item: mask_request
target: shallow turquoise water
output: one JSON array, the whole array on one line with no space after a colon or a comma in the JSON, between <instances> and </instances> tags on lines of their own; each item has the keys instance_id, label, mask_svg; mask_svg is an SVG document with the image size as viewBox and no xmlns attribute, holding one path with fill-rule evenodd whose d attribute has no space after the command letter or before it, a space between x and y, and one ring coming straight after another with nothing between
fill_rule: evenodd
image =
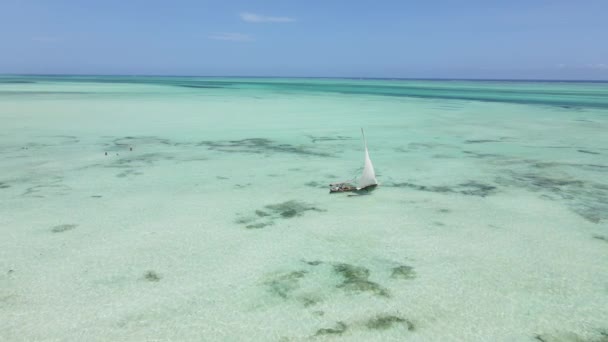
<instances>
[{"instance_id":1,"label":"shallow turquoise water","mask_svg":"<svg viewBox=\"0 0 608 342\"><path fill-rule=\"evenodd\" d=\"M0 81L0 340L309 340L453 340L484 341L600 339L608 333L608 89L607 83L154 77L30 76L1 76ZM359 128L365 127L369 148L381 186L369 196L328 195L327 183L355 177L364 163Z\"/></svg>"}]
</instances>

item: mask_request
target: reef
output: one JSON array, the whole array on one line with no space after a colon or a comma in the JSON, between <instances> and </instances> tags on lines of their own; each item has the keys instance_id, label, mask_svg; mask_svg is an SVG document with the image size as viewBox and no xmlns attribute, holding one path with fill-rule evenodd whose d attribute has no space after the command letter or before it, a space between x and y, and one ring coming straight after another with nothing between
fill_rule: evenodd
<instances>
[{"instance_id":1,"label":"reef","mask_svg":"<svg viewBox=\"0 0 608 342\"><path fill-rule=\"evenodd\" d=\"M332 328L323 328L318 330L315 334L315 336L324 335L341 335L347 330L348 326L343 322L340 321L335 323L337 324Z\"/></svg>"},{"instance_id":2,"label":"reef","mask_svg":"<svg viewBox=\"0 0 608 342\"><path fill-rule=\"evenodd\" d=\"M318 260L310 261L303 260L301 261L311 266L317 266L322 264L323 262Z\"/></svg>"},{"instance_id":3,"label":"reef","mask_svg":"<svg viewBox=\"0 0 608 342\"><path fill-rule=\"evenodd\" d=\"M288 299L291 295L292 292L299 288L299 281L306 275L307 271L303 270L294 271L287 273L283 273L276 276L264 282L268 289L271 294L278 296L284 299Z\"/></svg>"},{"instance_id":4,"label":"reef","mask_svg":"<svg viewBox=\"0 0 608 342\"><path fill-rule=\"evenodd\" d=\"M61 224L63 225L58 225L51 228L51 232L55 233L59 233L64 232L75 229L78 225L74 224Z\"/></svg>"},{"instance_id":5,"label":"reef","mask_svg":"<svg viewBox=\"0 0 608 342\"><path fill-rule=\"evenodd\" d=\"M125 151L132 147L135 147L145 145L157 145L176 146L181 144L174 142L168 139L155 136L127 136L113 139L111 143L106 145L106 149L110 151Z\"/></svg>"},{"instance_id":6,"label":"reef","mask_svg":"<svg viewBox=\"0 0 608 342\"><path fill-rule=\"evenodd\" d=\"M416 273L413 268L413 267L405 265L401 265L396 267L392 268L391 273L391 278L398 279L412 279L416 278Z\"/></svg>"},{"instance_id":7,"label":"reef","mask_svg":"<svg viewBox=\"0 0 608 342\"><path fill-rule=\"evenodd\" d=\"M597 155L601 154L598 152L594 152L592 151L579 149L578 151L577 149L578 152L583 153Z\"/></svg>"},{"instance_id":8,"label":"reef","mask_svg":"<svg viewBox=\"0 0 608 342\"><path fill-rule=\"evenodd\" d=\"M245 226L248 229L259 229L264 228L268 226L274 225L274 223L272 222L260 222L262 223L257 223L249 224Z\"/></svg>"},{"instance_id":9,"label":"reef","mask_svg":"<svg viewBox=\"0 0 608 342\"><path fill-rule=\"evenodd\" d=\"M470 157L482 159L483 158L498 158L502 157L502 156L498 154L488 153L483 153L465 150L461 152L464 153L468 155Z\"/></svg>"},{"instance_id":10,"label":"reef","mask_svg":"<svg viewBox=\"0 0 608 342\"><path fill-rule=\"evenodd\" d=\"M599 223L603 220L608 219L608 187L604 184L567 177L551 177L535 172L517 172L509 171L503 173L503 176L495 178L496 183L506 186L512 186L524 188L530 191L542 193L542 197L547 199L564 201L571 210L592 223Z\"/></svg>"},{"instance_id":11,"label":"reef","mask_svg":"<svg viewBox=\"0 0 608 342\"><path fill-rule=\"evenodd\" d=\"M593 238L601 241L608 242L608 236L602 235L593 235Z\"/></svg>"},{"instance_id":12,"label":"reef","mask_svg":"<svg viewBox=\"0 0 608 342\"><path fill-rule=\"evenodd\" d=\"M64 178L60 177L51 177L40 184L28 187L21 195L22 196L44 198L50 196L56 196L67 195L70 191L72 188L62 183Z\"/></svg>"},{"instance_id":13,"label":"reef","mask_svg":"<svg viewBox=\"0 0 608 342\"><path fill-rule=\"evenodd\" d=\"M464 143L467 144L473 144L486 143L490 143L503 142L503 140L485 139L480 139L476 140L465 140Z\"/></svg>"},{"instance_id":14,"label":"reef","mask_svg":"<svg viewBox=\"0 0 608 342\"><path fill-rule=\"evenodd\" d=\"M264 207L284 218L290 218L300 216L307 211L315 211L320 212L325 211L307 203L293 200L292 200L281 203L272 205L268 205Z\"/></svg>"},{"instance_id":15,"label":"reef","mask_svg":"<svg viewBox=\"0 0 608 342\"><path fill-rule=\"evenodd\" d=\"M248 138L248 139L221 141L203 141L197 144L200 146L205 146L210 150L231 153L248 153L261 154L282 153L308 156L327 157L331 157L332 155L328 153L315 151L303 146L297 146L289 144L281 144L269 139L263 138Z\"/></svg>"},{"instance_id":16,"label":"reef","mask_svg":"<svg viewBox=\"0 0 608 342\"><path fill-rule=\"evenodd\" d=\"M365 325L368 329L377 330L385 330L390 328L397 324L402 324L406 326L409 331L414 330L414 324L410 321L404 318L398 316L390 315L379 315L372 318L365 323Z\"/></svg>"},{"instance_id":17,"label":"reef","mask_svg":"<svg viewBox=\"0 0 608 342\"><path fill-rule=\"evenodd\" d=\"M309 187L318 188L324 188L328 186L327 184L323 184L315 181L311 181L304 184L304 185Z\"/></svg>"},{"instance_id":18,"label":"reef","mask_svg":"<svg viewBox=\"0 0 608 342\"><path fill-rule=\"evenodd\" d=\"M255 210L255 214L260 217L266 217L272 215L262 210Z\"/></svg>"},{"instance_id":19,"label":"reef","mask_svg":"<svg viewBox=\"0 0 608 342\"><path fill-rule=\"evenodd\" d=\"M343 277L343 282L339 284L335 287L354 292L369 292L375 295L385 297L390 297L390 293L387 289L372 281L368 280L370 273L368 269L360 266L356 266L344 263L342 263L333 265L333 271Z\"/></svg>"},{"instance_id":20,"label":"reef","mask_svg":"<svg viewBox=\"0 0 608 342\"><path fill-rule=\"evenodd\" d=\"M354 140L354 138L353 137L343 136L317 136L307 135L307 137L311 139L312 143L315 143L319 141L323 142L332 141L341 141Z\"/></svg>"},{"instance_id":21,"label":"reef","mask_svg":"<svg viewBox=\"0 0 608 342\"><path fill-rule=\"evenodd\" d=\"M560 332L553 334L546 334L546 333L534 335L534 339L541 342L608 342L608 331L601 330L596 333L594 337L588 339L584 338L577 334L572 332Z\"/></svg>"},{"instance_id":22,"label":"reef","mask_svg":"<svg viewBox=\"0 0 608 342\"><path fill-rule=\"evenodd\" d=\"M144 279L150 282L156 282L160 281L162 277L157 273L154 271L150 270L144 273Z\"/></svg>"},{"instance_id":23,"label":"reef","mask_svg":"<svg viewBox=\"0 0 608 342\"><path fill-rule=\"evenodd\" d=\"M282 203L267 205L264 208L255 210L254 215L236 218L236 223L241 224L245 224L247 229L256 229L263 228L267 226L274 225L275 221L279 219L289 219L301 216L306 212L311 211L322 212L326 211L311 204L293 200L282 202Z\"/></svg>"},{"instance_id":24,"label":"reef","mask_svg":"<svg viewBox=\"0 0 608 342\"><path fill-rule=\"evenodd\" d=\"M435 186L421 185L407 182L399 183L389 183L384 186L403 188L408 188L420 191L422 191L449 194L449 193L456 194L460 194L470 196L486 197L497 192L497 187L490 185L474 181L470 181L458 184L454 186Z\"/></svg>"},{"instance_id":25,"label":"reef","mask_svg":"<svg viewBox=\"0 0 608 342\"><path fill-rule=\"evenodd\" d=\"M143 175L143 172L137 171L133 169L128 169L115 175L119 178L124 178L130 176L134 176Z\"/></svg>"},{"instance_id":26,"label":"reef","mask_svg":"<svg viewBox=\"0 0 608 342\"><path fill-rule=\"evenodd\" d=\"M451 145L432 142L428 142L422 143L415 142L413 143L409 143L408 145L408 149L411 150L429 149L442 148L453 148L455 147Z\"/></svg>"},{"instance_id":27,"label":"reef","mask_svg":"<svg viewBox=\"0 0 608 342\"><path fill-rule=\"evenodd\" d=\"M116 155L112 154L107 163L102 164L101 166L107 168L115 168L121 171L115 175L120 178L143 175L142 169L152 166L161 161L172 161L176 159L174 156L166 153L146 153L140 154L130 151ZM132 138L134 143L139 141L140 143L145 142L151 143L160 141L164 141L164 139L152 137L145 139L137 139L132 137L128 137L115 140L113 147L105 149L110 150L127 150L131 146L123 141L128 141ZM187 162L191 160L183 160ZM96 167L100 165L92 165Z\"/></svg>"},{"instance_id":28,"label":"reef","mask_svg":"<svg viewBox=\"0 0 608 342\"><path fill-rule=\"evenodd\" d=\"M138 167L149 166L153 165L157 162L163 160L172 160L176 159L172 156L164 153L150 153L138 154L130 152L127 156L114 160L109 164L105 167L122 168L133 168Z\"/></svg>"},{"instance_id":29,"label":"reef","mask_svg":"<svg viewBox=\"0 0 608 342\"><path fill-rule=\"evenodd\" d=\"M304 295L306 296L302 296L298 297L298 301L302 303L304 307L308 307L313 306L321 302L321 299L310 295Z\"/></svg>"}]
</instances>

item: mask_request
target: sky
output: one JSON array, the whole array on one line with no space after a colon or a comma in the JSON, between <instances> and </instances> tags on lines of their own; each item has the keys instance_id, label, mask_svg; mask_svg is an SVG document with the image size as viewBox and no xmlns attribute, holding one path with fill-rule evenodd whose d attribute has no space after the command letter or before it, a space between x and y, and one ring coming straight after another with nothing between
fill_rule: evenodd
<instances>
[{"instance_id":1,"label":"sky","mask_svg":"<svg viewBox=\"0 0 608 342\"><path fill-rule=\"evenodd\" d=\"M341 77L538 79L571 79L608 80L608 0L504 0L394 0L229 1L177 0L0 0L0 74L79 74Z\"/></svg>"}]
</instances>

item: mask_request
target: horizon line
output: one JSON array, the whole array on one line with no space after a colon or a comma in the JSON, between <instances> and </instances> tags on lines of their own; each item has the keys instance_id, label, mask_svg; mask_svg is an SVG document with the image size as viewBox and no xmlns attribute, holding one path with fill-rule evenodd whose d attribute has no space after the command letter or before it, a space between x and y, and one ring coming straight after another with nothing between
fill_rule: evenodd
<instances>
[{"instance_id":1,"label":"horizon line","mask_svg":"<svg viewBox=\"0 0 608 342\"><path fill-rule=\"evenodd\" d=\"M266 78L289 79L297 78L298 79L338 79L361 80L410 80L433 81L511 81L534 82L576 82L599 83L607 83L608 79L575 79L543 78L464 78L458 77L454 78L446 77L372 77L350 76L295 76L251 75L246 76L242 75L190 75L168 74L102 74L74 73L64 74L46 73L42 74L34 73L0 73L0 77L9 76L38 76L45 77L68 76L84 76L107 77L188 77L193 78L197 77L206 78Z\"/></svg>"}]
</instances>

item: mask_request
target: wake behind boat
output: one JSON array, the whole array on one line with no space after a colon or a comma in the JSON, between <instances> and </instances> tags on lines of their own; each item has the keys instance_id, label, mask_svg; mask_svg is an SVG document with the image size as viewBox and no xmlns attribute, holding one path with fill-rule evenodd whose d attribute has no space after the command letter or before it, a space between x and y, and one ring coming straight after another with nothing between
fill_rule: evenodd
<instances>
[{"instance_id":1,"label":"wake behind boat","mask_svg":"<svg viewBox=\"0 0 608 342\"><path fill-rule=\"evenodd\" d=\"M330 183L330 193L346 192L370 191L376 188L378 184L375 173L373 165L370 158L366 140L363 129L361 127L361 131L364 144L364 166L362 174L357 183L357 185L354 185L355 181L349 181L334 183Z\"/></svg>"}]
</instances>

